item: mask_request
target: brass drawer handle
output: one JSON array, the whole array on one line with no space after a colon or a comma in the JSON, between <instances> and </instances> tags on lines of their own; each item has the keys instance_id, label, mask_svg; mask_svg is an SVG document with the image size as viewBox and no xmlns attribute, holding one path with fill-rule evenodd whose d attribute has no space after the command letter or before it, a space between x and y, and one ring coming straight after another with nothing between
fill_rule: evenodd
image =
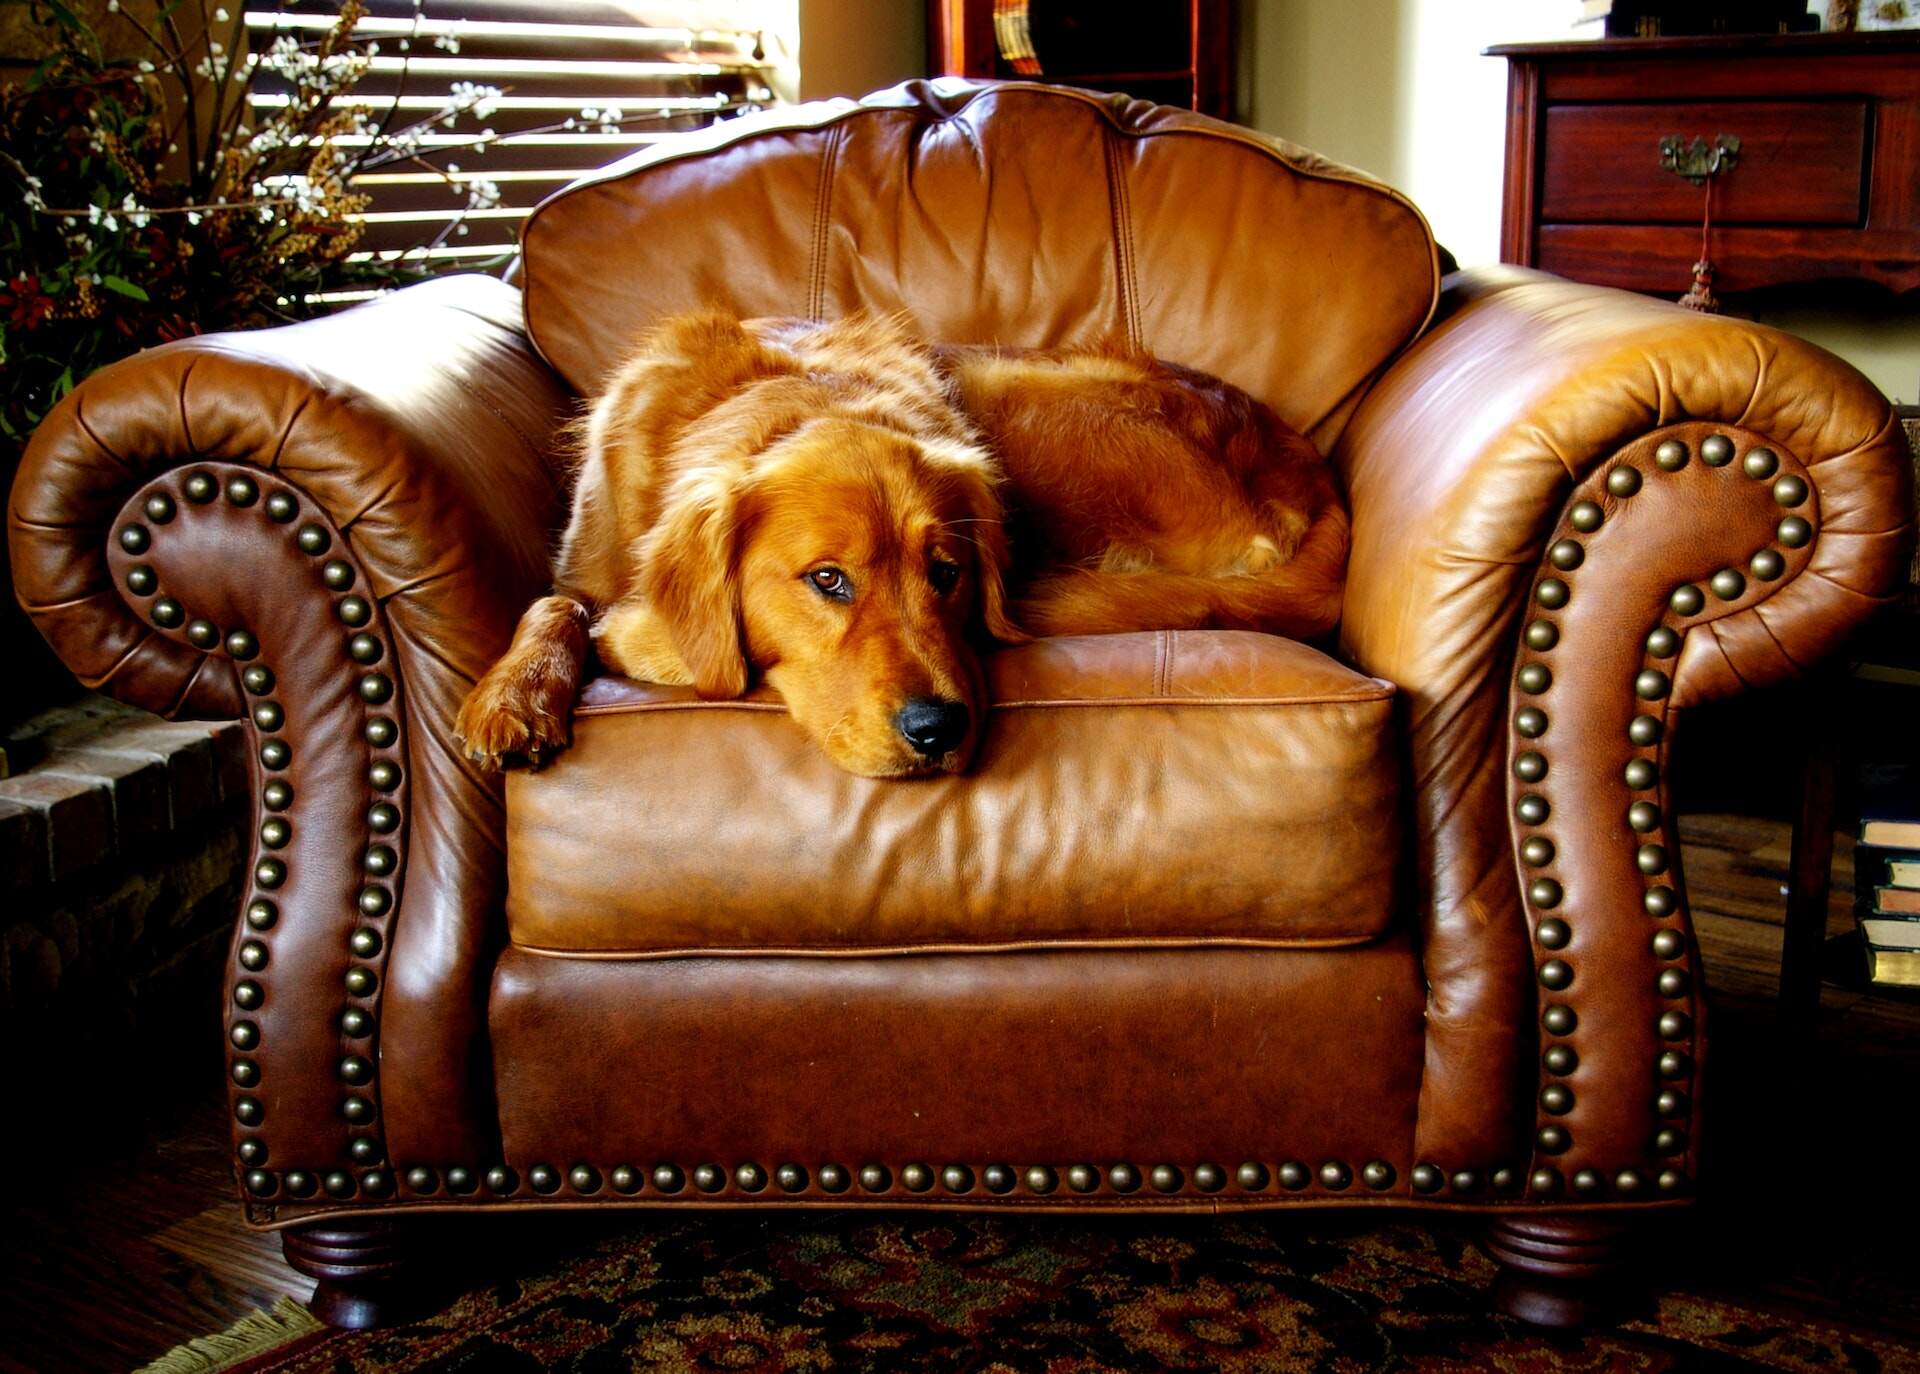
<instances>
[{"instance_id":1,"label":"brass drawer handle","mask_svg":"<svg viewBox=\"0 0 1920 1374\"><path fill-rule=\"evenodd\" d=\"M1703 136L1695 136L1689 144L1682 135L1667 135L1659 143L1661 167L1700 186L1708 178L1724 171L1730 171L1737 163L1741 142L1738 136L1717 135L1711 148Z\"/></svg>"}]
</instances>

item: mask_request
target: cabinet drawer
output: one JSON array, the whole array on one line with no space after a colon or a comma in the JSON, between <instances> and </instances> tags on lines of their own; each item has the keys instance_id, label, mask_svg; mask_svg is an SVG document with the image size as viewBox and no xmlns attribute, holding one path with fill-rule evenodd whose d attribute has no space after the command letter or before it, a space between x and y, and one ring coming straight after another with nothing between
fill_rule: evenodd
<instances>
[{"instance_id":1,"label":"cabinet drawer","mask_svg":"<svg viewBox=\"0 0 1920 1374\"><path fill-rule=\"evenodd\" d=\"M1560 223L1699 223L1704 190L1661 165L1661 139L1677 134L1689 145L1699 136L1711 147L1719 135L1740 139L1737 165L1715 177L1714 219L1721 224L1860 224L1868 143L1868 107L1863 100L1558 105L1545 110L1539 220Z\"/></svg>"}]
</instances>

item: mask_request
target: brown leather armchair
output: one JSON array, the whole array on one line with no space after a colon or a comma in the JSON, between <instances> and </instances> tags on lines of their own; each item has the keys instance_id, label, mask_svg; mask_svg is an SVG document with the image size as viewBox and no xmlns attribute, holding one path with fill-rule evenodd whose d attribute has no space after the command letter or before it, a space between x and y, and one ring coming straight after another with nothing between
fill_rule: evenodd
<instances>
[{"instance_id":1,"label":"brown leather armchair","mask_svg":"<svg viewBox=\"0 0 1920 1374\"><path fill-rule=\"evenodd\" d=\"M1910 473L1887 401L1842 361L1767 328L1509 269L1440 278L1429 230L1401 195L1296 148L1188 113L1038 86L911 85L743 120L630 160L547 201L527 227L517 281L443 279L315 323L159 347L88 379L34 436L9 509L14 578L29 612L83 682L176 717L250 717L256 745L254 878L233 941L226 1023L239 1181L250 1223L278 1229L335 1320L369 1321L416 1214L561 1206L905 1206L1204 1210L1377 1204L1487 1212L1508 1307L1545 1321L1579 1314L1573 1280L1605 1273L1636 1216L1685 1204L1697 1185L1702 985L1664 788L1679 708L1787 677L1830 651L1901 582L1912 541ZM452 738L453 712L546 580L567 483L557 430L642 325L710 301L753 315L903 310L934 339L1049 346L1115 335L1247 387L1333 456L1349 490L1356 536L1337 654L1252 634L1186 632L1043 641L992 658L993 718L970 776L904 784L855 779L831 769L763 692L733 703L607 678L586 689L569 752L539 774L480 774Z\"/></svg>"}]
</instances>

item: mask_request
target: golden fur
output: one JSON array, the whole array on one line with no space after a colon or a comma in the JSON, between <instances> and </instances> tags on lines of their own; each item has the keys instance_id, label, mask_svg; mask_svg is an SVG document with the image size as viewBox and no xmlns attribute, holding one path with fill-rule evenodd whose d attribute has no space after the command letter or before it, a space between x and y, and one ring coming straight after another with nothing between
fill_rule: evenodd
<instances>
[{"instance_id":1,"label":"golden fur","mask_svg":"<svg viewBox=\"0 0 1920 1374\"><path fill-rule=\"evenodd\" d=\"M896 320L740 320L713 311L672 319L646 336L586 418L572 512L556 565L556 593L530 607L508 652L470 694L456 726L471 752L489 764L563 748L589 641L613 672L734 698L760 673L836 763L858 774L893 776L966 767L985 705L974 640L1164 628L1243 627L1306 638L1327 631L1337 618L1349 528L1328 468L1308 443L1244 393L1204 374L1118 351L1024 352L920 345ZM906 724L912 703L936 704L946 725L934 736Z\"/></svg>"}]
</instances>

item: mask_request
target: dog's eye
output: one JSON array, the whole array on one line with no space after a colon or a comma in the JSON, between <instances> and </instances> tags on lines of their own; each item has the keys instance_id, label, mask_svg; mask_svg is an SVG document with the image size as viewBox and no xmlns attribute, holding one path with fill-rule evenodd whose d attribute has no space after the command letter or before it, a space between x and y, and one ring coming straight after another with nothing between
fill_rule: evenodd
<instances>
[{"instance_id":1,"label":"dog's eye","mask_svg":"<svg viewBox=\"0 0 1920 1374\"><path fill-rule=\"evenodd\" d=\"M850 601L852 593L851 585L845 574L841 570L831 567L825 567L812 570L806 574L806 578L819 592L831 598Z\"/></svg>"},{"instance_id":2,"label":"dog's eye","mask_svg":"<svg viewBox=\"0 0 1920 1374\"><path fill-rule=\"evenodd\" d=\"M929 564L928 575L929 582L939 594L944 595L951 593L957 585L961 574L959 565L942 561L934 561Z\"/></svg>"}]
</instances>

